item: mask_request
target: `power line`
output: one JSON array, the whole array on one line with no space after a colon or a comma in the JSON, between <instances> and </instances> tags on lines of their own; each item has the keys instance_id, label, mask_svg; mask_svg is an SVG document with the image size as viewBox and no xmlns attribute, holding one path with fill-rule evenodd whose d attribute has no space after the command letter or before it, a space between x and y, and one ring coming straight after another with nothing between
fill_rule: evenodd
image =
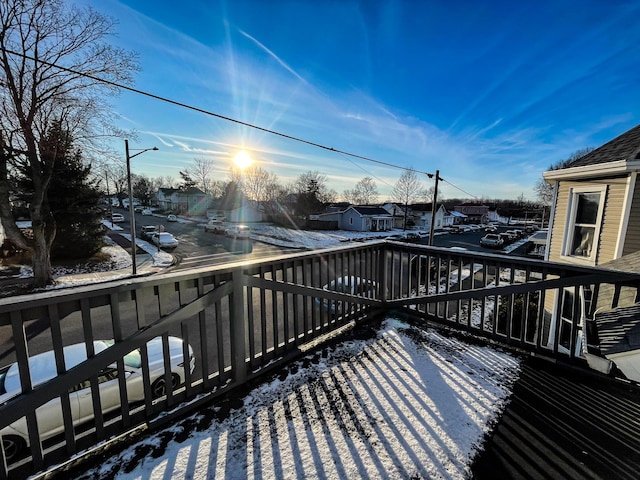
<instances>
[{"instance_id":1,"label":"power line","mask_svg":"<svg viewBox=\"0 0 640 480\"><path fill-rule=\"evenodd\" d=\"M364 156L348 152L330 147L297 137L229 117L197 107L131 87L108 80L97 77L93 75L78 71L39 59L33 57L26 54L17 52L5 48L1 48L4 52L65 71L80 76L115 87L180 107L251 128L294 141L346 156L359 159L393 168L404 170L410 170L427 175L429 178L433 178L434 174L396 165ZM445 180L439 176L439 180L443 181L460 191L474 198L478 197Z\"/></svg>"},{"instance_id":2,"label":"power line","mask_svg":"<svg viewBox=\"0 0 640 480\"><path fill-rule=\"evenodd\" d=\"M444 182L456 189L464 193L469 196L477 199L478 198L477 196L470 193L461 188L446 180L439 176L439 179Z\"/></svg>"},{"instance_id":3,"label":"power line","mask_svg":"<svg viewBox=\"0 0 640 480\"><path fill-rule=\"evenodd\" d=\"M85 73L76 71L72 69L54 64L25 54L2 48L4 52L24 58L80 76L118 88L174 105L201 113L241 125L274 135L329 151L394 168L409 170L411 169L399 166L364 156L348 152L330 147L297 137L266 128L219 114L197 107L131 87ZM432 179L433 174L426 172L417 172L425 174Z\"/></svg>"}]
</instances>

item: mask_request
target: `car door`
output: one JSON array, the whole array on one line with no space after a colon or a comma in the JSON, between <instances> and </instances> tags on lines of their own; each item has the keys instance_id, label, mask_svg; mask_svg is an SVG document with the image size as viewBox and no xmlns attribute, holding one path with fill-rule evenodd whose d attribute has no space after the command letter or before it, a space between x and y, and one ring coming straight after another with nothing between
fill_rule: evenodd
<instances>
[{"instance_id":1,"label":"car door","mask_svg":"<svg viewBox=\"0 0 640 480\"><path fill-rule=\"evenodd\" d=\"M120 394L117 369L113 367L107 367L98 374L98 388L99 388L102 411L104 413L120 408ZM89 381L87 380L78 392L78 407L79 413L76 423L82 423L91 419L94 417L92 395ZM127 378L132 374L128 371L124 373Z\"/></svg>"}]
</instances>

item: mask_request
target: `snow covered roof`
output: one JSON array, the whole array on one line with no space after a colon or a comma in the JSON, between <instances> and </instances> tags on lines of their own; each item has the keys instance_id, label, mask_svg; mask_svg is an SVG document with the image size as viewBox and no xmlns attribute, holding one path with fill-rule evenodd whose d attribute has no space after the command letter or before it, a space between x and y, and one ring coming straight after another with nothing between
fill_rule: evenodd
<instances>
[{"instance_id":1,"label":"snow covered roof","mask_svg":"<svg viewBox=\"0 0 640 480\"><path fill-rule=\"evenodd\" d=\"M449 211L448 214L455 217L463 218L467 218L467 215L464 214L460 212L454 211Z\"/></svg>"}]
</instances>

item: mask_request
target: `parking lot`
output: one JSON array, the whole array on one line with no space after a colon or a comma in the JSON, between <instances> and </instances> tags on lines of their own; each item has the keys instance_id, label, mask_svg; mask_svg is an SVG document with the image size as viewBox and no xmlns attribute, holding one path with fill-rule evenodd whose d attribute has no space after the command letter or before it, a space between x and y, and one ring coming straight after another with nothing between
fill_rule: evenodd
<instances>
[{"instance_id":1,"label":"parking lot","mask_svg":"<svg viewBox=\"0 0 640 480\"><path fill-rule=\"evenodd\" d=\"M472 251L518 254L524 255L523 246L530 234L525 234L522 238L508 245L506 243L503 248L488 248L480 246L480 240L486 233L484 229L474 230L459 233L435 234L433 245L441 247L453 247L462 248ZM498 227L497 233L502 233L508 230L518 230L522 229L521 227L507 226ZM419 241L423 244L428 244L428 236Z\"/></svg>"}]
</instances>

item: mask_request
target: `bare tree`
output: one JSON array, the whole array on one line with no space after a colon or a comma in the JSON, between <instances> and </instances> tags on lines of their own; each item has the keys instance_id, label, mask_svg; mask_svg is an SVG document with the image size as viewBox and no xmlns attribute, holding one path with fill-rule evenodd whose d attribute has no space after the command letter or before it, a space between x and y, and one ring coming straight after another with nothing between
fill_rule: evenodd
<instances>
[{"instance_id":1,"label":"bare tree","mask_svg":"<svg viewBox=\"0 0 640 480\"><path fill-rule=\"evenodd\" d=\"M539 178L534 187L538 199L544 207L550 207L553 201L554 195L554 190L555 186L546 182L543 178ZM585 147L585 148L578 150L570 155L567 159L561 160L549 166L548 170L557 170L565 168L573 162L594 150L594 147Z\"/></svg>"},{"instance_id":2,"label":"bare tree","mask_svg":"<svg viewBox=\"0 0 640 480\"><path fill-rule=\"evenodd\" d=\"M264 202L272 198L274 192L277 192L278 182L278 177L274 174L268 172L257 164L253 164L244 171L242 175L242 189L247 198L260 202Z\"/></svg>"},{"instance_id":3,"label":"bare tree","mask_svg":"<svg viewBox=\"0 0 640 480\"><path fill-rule=\"evenodd\" d=\"M354 190L345 190L343 195L348 202L358 205L368 205L376 202L379 193L378 192L376 184L372 177L363 177L355 186Z\"/></svg>"},{"instance_id":4,"label":"bare tree","mask_svg":"<svg viewBox=\"0 0 640 480\"><path fill-rule=\"evenodd\" d=\"M321 174L317 171L308 171L301 174L293 183L293 191L299 194L314 191L318 201L325 203L329 203L334 202L337 197L337 192L334 190L329 188L327 184L327 177Z\"/></svg>"},{"instance_id":5,"label":"bare tree","mask_svg":"<svg viewBox=\"0 0 640 480\"><path fill-rule=\"evenodd\" d=\"M176 178L169 176L161 176L152 179L153 186L156 191L161 188L177 188L178 182Z\"/></svg>"},{"instance_id":6,"label":"bare tree","mask_svg":"<svg viewBox=\"0 0 640 480\"><path fill-rule=\"evenodd\" d=\"M404 227L406 230L408 204L416 202L415 201L420 197L423 187L414 169L407 169L402 174L394 186L392 192L392 198L398 203L404 206L405 213L404 218Z\"/></svg>"},{"instance_id":7,"label":"bare tree","mask_svg":"<svg viewBox=\"0 0 640 480\"><path fill-rule=\"evenodd\" d=\"M430 203L433 201L435 190L435 188L436 187L432 186L421 190L419 196L420 200L421 200L426 203ZM440 201L442 200L441 196L438 197L440 197Z\"/></svg>"},{"instance_id":8,"label":"bare tree","mask_svg":"<svg viewBox=\"0 0 640 480\"><path fill-rule=\"evenodd\" d=\"M209 192L212 198L220 198L226 189L226 182L221 180L215 180L211 182L211 188L210 192Z\"/></svg>"},{"instance_id":9,"label":"bare tree","mask_svg":"<svg viewBox=\"0 0 640 480\"><path fill-rule=\"evenodd\" d=\"M96 80L96 76L115 83L130 83L137 66L133 54L105 43L105 38L113 33L114 21L90 8L81 9L70 7L62 0L3 0L0 4L0 148L0 216L7 238L15 244L31 253L35 286L40 287L53 283L50 253L56 230L55 218L50 210L47 194L57 155L41 151L41 141L50 126L55 121L68 131L80 147L90 150L90 143L97 142L95 132L115 132L110 123L109 107L104 102L105 95L118 91L112 86ZM10 198L12 187L10 180L11 170L18 167L25 171L30 171L34 189L29 202L33 238L26 237L18 228L12 216Z\"/></svg>"},{"instance_id":10,"label":"bare tree","mask_svg":"<svg viewBox=\"0 0 640 480\"><path fill-rule=\"evenodd\" d=\"M335 201L337 194L335 191L328 188L326 176L321 174L317 171L308 171L303 173L295 180L291 186L291 191L297 195L296 214L304 216L321 211L324 205Z\"/></svg>"},{"instance_id":11,"label":"bare tree","mask_svg":"<svg viewBox=\"0 0 640 480\"><path fill-rule=\"evenodd\" d=\"M213 160L204 157L194 158L194 164L188 168L187 172L197 187L201 189L204 193L211 194L212 187L211 174L214 168Z\"/></svg>"}]
</instances>

